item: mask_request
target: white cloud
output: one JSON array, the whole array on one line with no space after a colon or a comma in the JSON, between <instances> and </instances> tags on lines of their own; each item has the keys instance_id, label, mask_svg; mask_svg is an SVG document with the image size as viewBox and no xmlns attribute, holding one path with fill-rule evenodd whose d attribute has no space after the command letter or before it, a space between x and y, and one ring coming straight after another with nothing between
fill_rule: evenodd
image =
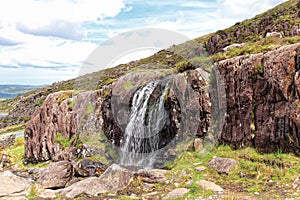
<instances>
[{"instance_id":1,"label":"white cloud","mask_svg":"<svg viewBox=\"0 0 300 200\"><path fill-rule=\"evenodd\" d=\"M231 0L217 0L217 4L219 5L218 11L217 11L220 16L224 18L233 18L231 19L241 18L243 19L248 18L265 11L285 1L286 0L253 0L249 1Z\"/></svg>"},{"instance_id":2,"label":"white cloud","mask_svg":"<svg viewBox=\"0 0 300 200\"><path fill-rule=\"evenodd\" d=\"M177 31L191 38L197 37L207 33L225 28L237 22L254 16L284 1L282 0L247 0L243 1L239 0L190 0L186 1L178 0L154 0L144 2L136 0L23 0L10 0L0 5L0 84L5 83L3 70L9 69L4 67L15 67L29 70L27 76L34 72L34 68L44 68L46 75L50 73L50 68L62 70L66 74L66 78L70 78L70 74L76 76L76 70L81 64L96 47L95 41L103 41L122 32L131 30L133 28L153 28L153 27ZM41 75L34 78L44 77L41 69L35 72ZM121 19L118 14L123 11ZM165 8L163 13L160 8ZM52 74L60 74L56 72Z\"/></svg>"},{"instance_id":3,"label":"white cloud","mask_svg":"<svg viewBox=\"0 0 300 200\"><path fill-rule=\"evenodd\" d=\"M22 23L29 27L34 28L40 27L50 23L57 20L61 21L78 22L92 21L102 17L113 17L119 13L125 6L122 0L110 0L109 3L105 0L62 0L42 0L38 1L34 0L10 0L2 4L0 8L0 19L4 22L11 24Z\"/></svg>"}]
</instances>

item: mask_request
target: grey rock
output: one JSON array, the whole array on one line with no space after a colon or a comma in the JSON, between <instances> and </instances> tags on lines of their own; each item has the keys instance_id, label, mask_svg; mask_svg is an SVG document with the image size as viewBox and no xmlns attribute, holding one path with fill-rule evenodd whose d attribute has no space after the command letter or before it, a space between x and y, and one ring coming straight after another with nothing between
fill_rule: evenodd
<instances>
[{"instance_id":1,"label":"grey rock","mask_svg":"<svg viewBox=\"0 0 300 200\"><path fill-rule=\"evenodd\" d=\"M207 168L203 166L198 166L200 167L196 167L195 170L198 171L203 171Z\"/></svg>"},{"instance_id":2,"label":"grey rock","mask_svg":"<svg viewBox=\"0 0 300 200\"><path fill-rule=\"evenodd\" d=\"M16 138L16 134L7 134L5 135L0 135L0 149L3 149L14 144Z\"/></svg>"},{"instance_id":3,"label":"grey rock","mask_svg":"<svg viewBox=\"0 0 300 200\"><path fill-rule=\"evenodd\" d=\"M25 179L15 175L12 172L8 171L3 171L5 172L0 172L0 198L7 199L13 199L18 198L18 199L22 198L25 199L25 195L26 196L29 194L30 188L32 184L31 182Z\"/></svg>"},{"instance_id":4,"label":"grey rock","mask_svg":"<svg viewBox=\"0 0 300 200\"><path fill-rule=\"evenodd\" d=\"M213 167L218 173L223 174L227 174L227 176L230 172L230 171L232 168L233 167L239 163L239 162L234 159L230 158L226 158L214 157L213 159L209 161L208 166Z\"/></svg>"},{"instance_id":5,"label":"grey rock","mask_svg":"<svg viewBox=\"0 0 300 200\"><path fill-rule=\"evenodd\" d=\"M128 170L119 166L120 165L113 164L106 170L104 174L103 174L99 177L91 177L75 183L66 188L62 189L59 193L69 198L74 198L80 196L81 194L85 194L91 196L96 196L103 193L110 192L116 192L123 189L127 187L133 179L133 174Z\"/></svg>"},{"instance_id":6,"label":"grey rock","mask_svg":"<svg viewBox=\"0 0 300 200\"><path fill-rule=\"evenodd\" d=\"M175 198L178 198L183 196L190 191L188 190L190 189L184 188L177 188L167 194L166 196L161 199L166 200Z\"/></svg>"},{"instance_id":7,"label":"grey rock","mask_svg":"<svg viewBox=\"0 0 300 200\"><path fill-rule=\"evenodd\" d=\"M107 168L107 166L100 162L93 161L88 159L82 159L84 160L80 161L74 166L75 176L80 176L84 177L93 176L99 176L104 173L104 172Z\"/></svg>"},{"instance_id":8,"label":"grey rock","mask_svg":"<svg viewBox=\"0 0 300 200\"><path fill-rule=\"evenodd\" d=\"M199 138L196 138L194 141L194 150L197 152L203 149L203 139Z\"/></svg>"},{"instance_id":9,"label":"grey rock","mask_svg":"<svg viewBox=\"0 0 300 200\"><path fill-rule=\"evenodd\" d=\"M232 44L227 46L223 48L224 49L222 50L226 52L231 50L232 49L237 48L241 48L245 46L245 43L240 43L242 44L236 43L234 44Z\"/></svg>"},{"instance_id":10,"label":"grey rock","mask_svg":"<svg viewBox=\"0 0 300 200\"><path fill-rule=\"evenodd\" d=\"M41 173L37 180L37 184L42 188L47 189L56 188L54 189L60 188L64 188L68 182L69 182L72 177L72 173L73 168L71 163L66 161L59 161L61 162L53 163L49 164L47 168L42 172Z\"/></svg>"},{"instance_id":11,"label":"grey rock","mask_svg":"<svg viewBox=\"0 0 300 200\"><path fill-rule=\"evenodd\" d=\"M137 176L143 181L143 182L152 184L157 183L162 183L160 184L166 183L167 179L165 176L166 176L167 172L167 170L155 169L141 169L134 175Z\"/></svg>"},{"instance_id":12,"label":"grey rock","mask_svg":"<svg viewBox=\"0 0 300 200\"><path fill-rule=\"evenodd\" d=\"M206 190L210 190L214 192L223 192L224 190L223 188L216 184L212 182L204 180L199 180L201 181L197 181L197 185L198 184Z\"/></svg>"}]
</instances>

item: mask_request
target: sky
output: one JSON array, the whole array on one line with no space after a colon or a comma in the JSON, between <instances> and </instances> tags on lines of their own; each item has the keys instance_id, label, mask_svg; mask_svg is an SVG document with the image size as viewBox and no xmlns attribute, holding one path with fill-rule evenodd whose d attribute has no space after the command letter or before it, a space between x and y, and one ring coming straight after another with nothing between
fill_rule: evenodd
<instances>
[{"instance_id":1,"label":"sky","mask_svg":"<svg viewBox=\"0 0 300 200\"><path fill-rule=\"evenodd\" d=\"M229 27L237 22L250 18L285 1L283 0L168 0L151 0L147 1L139 0L21 0L1 1L0 10L0 84L11 84L42 85L73 78L78 76L81 67L89 55L100 45L111 38L127 31L143 28L159 28L174 31L184 35L191 39L212 32Z\"/></svg>"}]
</instances>

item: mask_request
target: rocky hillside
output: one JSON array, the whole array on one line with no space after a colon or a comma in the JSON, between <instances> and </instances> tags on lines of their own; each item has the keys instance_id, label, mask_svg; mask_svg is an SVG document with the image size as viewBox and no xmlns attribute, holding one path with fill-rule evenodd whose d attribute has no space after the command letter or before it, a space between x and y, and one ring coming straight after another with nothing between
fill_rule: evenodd
<instances>
[{"instance_id":1,"label":"rocky hillside","mask_svg":"<svg viewBox=\"0 0 300 200\"><path fill-rule=\"evenodd\" d=\"M223 48L231 44L238 43L244 43L255 42L260 40L265 37L268 33L275 32L281 33L285 37L295 36L299 36L300 28L299 21L300 23L300 4L298 0L290 0L280 5L275 8L268 11L253 18L239 23L227 29L218 31L212 35L209 39L207 43L207 48L210 54L217 53L223 51Z\"/></svg>"}]
</instances>

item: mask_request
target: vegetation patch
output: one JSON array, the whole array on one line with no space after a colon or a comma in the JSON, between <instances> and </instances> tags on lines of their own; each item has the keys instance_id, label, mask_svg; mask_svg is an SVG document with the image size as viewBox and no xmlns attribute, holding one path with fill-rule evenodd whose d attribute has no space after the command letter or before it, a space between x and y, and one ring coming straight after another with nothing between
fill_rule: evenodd
<instances>
[{"instance_id":1,"label":"vegetation patch","mask_svg":"<svg viewBox=\"0 0 300 200\"><path fill-rule=\"evenodd\" d=\"M220 146L204 154L197 152L185 152L177 158L173 167L170 172L169 176L170 182L179 184L179 187L185 187L191 189L185 198L193 198L202 196L211 195L210 191L204 191L195 183L199 180L207 180L216 183L235 196L251 196L259 193L259 198L264 198L275 199L283 196L296 197L292 195L300 193L292 186L299 176L300 166L300 159L292 154L287 154L279 152L268 154L261 154L252 148L245 148L238 150L233 150L228 146ZM208 167L207 163L211 160L213 156L236 159L239 163L238 167L234 168L229 175L222 174L218 174L216 170ZM198 166L205 166L206 170L201 171L194 170Z\"/></svg>"},{"instance_id":2,"label":"vegetation patch","mask_svg":"<svg viewBox=\"0 0 300 200\"><path fill-rule=\"evenodd\" d=\"M58 132L55 137L54 140L55 143L59 143L63 148L72 147L70 146L74 145L76 139L76 135L74 135L70 138L68 138L64 137L62 133Z\"/></svg>"}]
</instances>

